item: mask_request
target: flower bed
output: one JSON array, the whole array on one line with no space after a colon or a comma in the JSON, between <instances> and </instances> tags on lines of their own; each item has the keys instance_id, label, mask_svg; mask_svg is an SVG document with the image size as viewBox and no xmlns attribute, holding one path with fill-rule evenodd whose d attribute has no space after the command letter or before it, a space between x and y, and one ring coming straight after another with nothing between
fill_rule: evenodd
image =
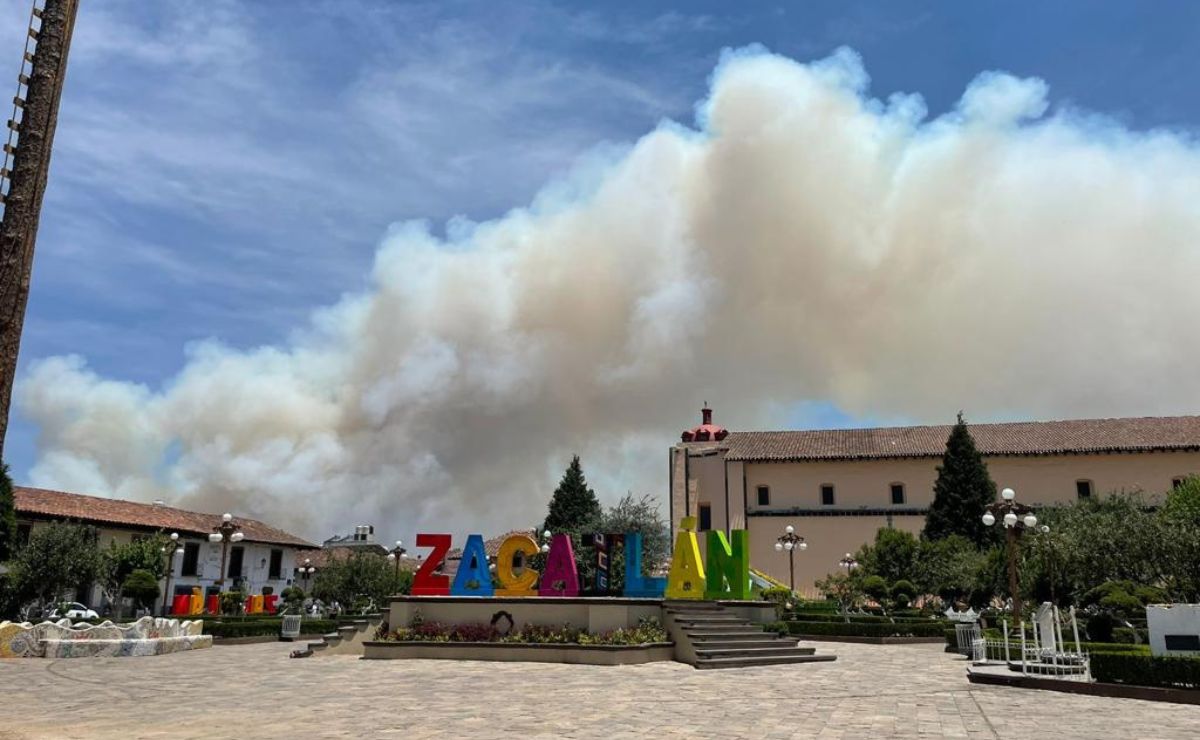
<instances>
[{"instance_id":1,"label":"flower bed","mask_svg":"<svg viewBox=\"0 0 1200 740\"><path fill-rule=\"evenodd\" d=\"M438 622L417 620L407 627L378 634L376 640L364 643L364 659L406 658L546 662L601 665L632 664L673 659L674 647L665 630L656 620L644 620L636 627L616 629L600 633L592 633L566 625L559 627L528 625L506 634L492 624L474 623L451 625Z\"/></svg>"},{"instance_id":2,"label":"flower bed","mask_svg":"<svg viewBox=\"0 0 1200 740\"><path fill-rule=\"evenodd\" d=\"M624 646L665 643L670 641L666 631L657 621L643 620L637 627L616 629L596 634L566 625L557 628L543 625L528 625L506 634L492 624L476 623L449 625L434 621L416 621L408 627L376 635L376 640L384 642L428 642L499 643Z\"/></svg>"}]
</instances>

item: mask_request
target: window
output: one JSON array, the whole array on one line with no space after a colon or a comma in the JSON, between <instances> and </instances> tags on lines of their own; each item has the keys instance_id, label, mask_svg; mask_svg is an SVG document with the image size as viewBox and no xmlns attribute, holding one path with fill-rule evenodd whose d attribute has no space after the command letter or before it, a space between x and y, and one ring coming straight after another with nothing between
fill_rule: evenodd
<instances>
[{"instance_id":1,"label":"window","mask_svg":"<svg viewBox=\"0 0 1200 740\"><path fill-rule=\"evenodd\" d=\"M244 552L244 547L232 547L229 556L228 571L225 577L232 578L240 578L242 575Z\"/></svg>"},{"instance_id":2,"label":"window","mask_svg":"<svg viewBox=\"0 0 1200 740\"><path fill-rule=\"evenodd\" d=\"M200 544L195 542L184 543L184 550L182 566L180 576L199 576L198 563Z\"/></svg>"},{"instance_id":3,"label":"window","mask_svg":"<svg viewBox=\"0 0 1200 740\"><path fill-rule=\"evenodd\" d=\"M757 486L757 497L759 506L770 506L770 491L768 486Z\"/></svg>"},{"instance_id":4,"label":"window","mask_svg":"<svg viewBox=\"0 0 1200 740\"><path fill-rule=\"evenodd\" d=\"M698 531L707 531L712 529L711 505L707 503L701 503L699 506L699 520Z\"/></svg>"},{"instance_id":5,"label":"window","mask_svg":"<svg viewBox=\"0 0 1200 740\"><path fill-rule=\"evenodd\" d=\"M1080 499L1084 499L1092 497L1092 482L1089 480L1079 480L1076 482L1077 496Z\"/></svg>"},{"instance_id":6,"label":"window","mask_svg":"<svg viewBox=\"0 0 1200 740\"><path fill-rule=\"evenodd\" d=\"M821 500L822 505L827 506L832 506L835 502L835 495L834 486L831 484L824 484L820 486Z\"/></svg>"},{"instance_id":7,"label":"window","mask_svg":"<svg viewBox=\"0 0 1200 740\"><path fill-rule=\"evenodd\" d=\"M282 577L282 550L272 549L270 555L269 579L278 579Z\"/></svg>"},{"instance_id":8,"label":"window","mask_svg":"<svg viewBox=\"0 0 1200 740\"><path fill-rule=\"evenodd\" d=\"M904 485L900 483L894 483L890 485L891 503L894 505L903 505L905 502L905 498Z\"/></svg>"}]
</instances>

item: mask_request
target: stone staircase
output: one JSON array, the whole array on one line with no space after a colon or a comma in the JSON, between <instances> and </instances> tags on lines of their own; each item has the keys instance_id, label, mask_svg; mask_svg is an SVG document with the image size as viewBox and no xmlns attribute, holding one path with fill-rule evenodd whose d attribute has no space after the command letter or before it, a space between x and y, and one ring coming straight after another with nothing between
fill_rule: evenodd
<instances>
[{"instance_id":1,"label":"stone staircase","mask_svg":"<svg viewBox=\"0 0 1200 740\"><path fill-rule=\"evenodd\" d=\"M697 669L734 668L784 664L831 661L837 658L832 655L817 655L814 648L799 647L796 640L765 632L761 627L713 602L689 601L665 601L664 608L668 630L676 644L676 659L691 664Z\"/></svg>"},{"instance_id":2,"label":"stone staircase","mask_svg":"<svg viewBox=\"0 0 1200 740\"><path fill-rule=\"evenodd\" d=\"M362 641L372 639L375 630L381 622L382 615L367 615L362 618L340 626L335 631L322 635L320 642L309 642L306 649L313 654L353 654L361 655L363 651Z\"/></svg>"}]
</instances>

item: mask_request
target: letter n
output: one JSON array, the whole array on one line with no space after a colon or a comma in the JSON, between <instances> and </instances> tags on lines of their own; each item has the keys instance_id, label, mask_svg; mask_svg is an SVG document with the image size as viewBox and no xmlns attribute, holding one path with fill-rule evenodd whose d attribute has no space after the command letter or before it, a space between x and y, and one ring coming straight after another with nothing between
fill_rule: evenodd
<instances>
[{"instance_id":1,"label":"letter n","mask_svg":"<svg viewBox=\"0 0 1200 740\"><path fill-rule=\"evenodd\" d=\"M735 530L731 532L733 540L732 548L721 531L711 530L707 532L707 552L705 597L709 599L749 600L750 596L749 578L748 535L747 530Z\"/></svg>"}]
</instances>

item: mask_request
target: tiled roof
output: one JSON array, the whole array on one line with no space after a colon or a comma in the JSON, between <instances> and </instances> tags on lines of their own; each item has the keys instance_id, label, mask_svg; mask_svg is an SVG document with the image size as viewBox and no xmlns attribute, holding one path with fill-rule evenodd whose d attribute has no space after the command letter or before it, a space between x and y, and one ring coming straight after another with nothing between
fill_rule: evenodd
<instances>
[{"instance_id":1,"label":"tiled roof","mask_svg":"<svg viewBox=\"0 0 1200 740\"><path fill-rule=\"evenodd\" d=\"M1038 456L1042 455L1181 450L1186 451L1200 450L1200 416L1181 416L974 424L968 426L978 448L986 456ZM731 432L720 446L728 449L727 460L756 461L848 460L942 456L951 425L882 428L769 432Z\"/></svg>"},{"instance_id":2,"label":"tiled roof","mask_svg":"<svg viewBox=\"0 0 1200 740\"><path fill-rule=\"evenodd\" d=\"M16 513L59 519L69 519L101 524L122 525L192 534L207 535L222 523L222 515L193 512L162 505L149 504L42 489L22 487L14 487ZM314 544L296 536L253 519L235 516L234 520L247 541L315 548Z\"/></svg>"},{"instance_id":3,"label":"tiled roof","mask_svg":"<svg viewBox=\"0 0 1200 740\"><path fill-rule=\"evenodd\" d=\"M313 550L301 550L296 553L296 564L298 568L302 565L306 567L310 566L319 570L325 567L333 560L339 560L347 558L357 553L365 553L385 557L376 550L365 550L360 547L352 547L337 546L333 547L325 547ZM405 570L414 570L420 566L422 559L403 555L401 561L400 569Z\"/></svg>"},{"instance_id":4,"label":"tiled roof","mask_svg":"<svg viewBox=\"0 0 1200 740\"><path fill-rule=\"evenodd\" d=\"M500 547L507 538L513 535L526 535L536 538L532 529L525 529L523 530L512 530L501 535L488 539L484 541L484 547L487 557L494 558L498 555ZM448 551L446 557L447 560L461 560L463 551L462 548L455 548Z\"/></svg>"}]
</instances>

